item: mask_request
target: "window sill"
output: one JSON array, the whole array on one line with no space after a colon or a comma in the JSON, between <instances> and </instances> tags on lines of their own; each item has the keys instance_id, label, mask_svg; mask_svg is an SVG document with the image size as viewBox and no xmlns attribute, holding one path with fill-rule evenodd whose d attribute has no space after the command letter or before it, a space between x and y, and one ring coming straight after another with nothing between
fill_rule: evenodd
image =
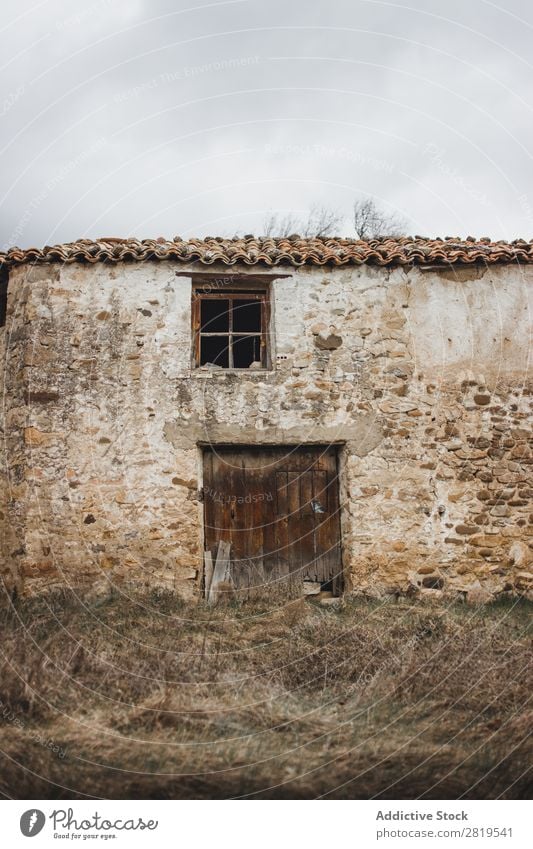
<instances>
[{"instance_id":1,"label":"window sill","mask_svg":"<svg viewBox=\"0 0 533 849\"><path fill-rule=\"evenodd\" d=\"M200 379L208 379L221 377L227 375L246 375L250 377L258 377L270 375L275 371L273 367L259 369L239 368L204 369L201 367L195 367L191 369L190 376Z\"/></svg>"}]
</instances>

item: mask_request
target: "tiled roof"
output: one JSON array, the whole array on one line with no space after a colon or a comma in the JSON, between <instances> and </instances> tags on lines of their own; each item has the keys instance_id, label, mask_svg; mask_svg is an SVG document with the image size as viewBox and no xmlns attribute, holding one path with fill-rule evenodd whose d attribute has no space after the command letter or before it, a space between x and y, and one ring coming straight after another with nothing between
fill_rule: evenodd
<instances>
[{"instance_id":1,"label":"tiled roof","mask_svg":"<svg viewBox=\"0 0 533 849\"><path fill-rule=\"evenodd\" d=\"M50 247L21 249L15 247L0 255L0 263L10 266L26 263L41 263L104 262L170 260L182 263L198 262L202 265L221 263L228 266L240 263L251 266L262 265L269 266L288 265L339 266L369 264L381 266L420 266L469 263L533 263L533 241L517 240L510 242L468 238L461 240L457 238L431 239L416 237L387 238L368 241L339 238L306 238L295 236L284 238L260 238L246 236L230 239L217 237L183 240L177 237L170 242L163 239L150 240L124 239L104 237L95 241L85 240Z\"/></svg>"}]
</instances>

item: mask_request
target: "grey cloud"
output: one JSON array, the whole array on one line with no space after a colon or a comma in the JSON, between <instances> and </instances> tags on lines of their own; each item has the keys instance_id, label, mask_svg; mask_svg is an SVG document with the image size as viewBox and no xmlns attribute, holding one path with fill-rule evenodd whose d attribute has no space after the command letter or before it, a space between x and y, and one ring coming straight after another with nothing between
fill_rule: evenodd
<instances>
[{"instance_id":1,"label":"grey cloud","mask_svg":"<svg viewBox=\"0 0 533 849\"><path fill-rule=\"evenodd\" d=\"M529 56L532 22L527 4L510 1L503 10L484 0L412 2L409 9L399 3L332 0L280 2L189 3L94 0L68 2L53 0L38 4L5 2L2 29L0 115L2 248L14 242L24 246L102 235L172 236L259 231L270 210L304 210L316 202L345 211L347 234L352 197L368 193L408 219L413 232L431 235L533 236L532 161L530 147L532 72Z\"/></svg>"}]
</instances>

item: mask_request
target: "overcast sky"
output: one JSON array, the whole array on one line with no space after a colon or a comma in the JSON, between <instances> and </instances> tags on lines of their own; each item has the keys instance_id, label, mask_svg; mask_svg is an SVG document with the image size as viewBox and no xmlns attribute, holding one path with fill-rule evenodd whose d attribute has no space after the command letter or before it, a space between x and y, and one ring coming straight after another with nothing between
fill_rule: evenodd
<instances>
[{"instance_id":1,"label":"overcast sky","mask_svg":"<svg viewBox=\"0 0 533 849\"><path fill-rule=\"evenodd\" d=\"M46 244L102 236L173 237L259 233L269 212L304 211L316 202L346 213L344 234L350 235L350 207L354 197L369 196L408 220L411 234L491 236L495 238L533 237L532 109L533 105L533 7L525 0L405 0L237 0L209 3L195 0L3 0L1 31L0 159L2 166L0 248Z\"/></svg>"}]
</instances>

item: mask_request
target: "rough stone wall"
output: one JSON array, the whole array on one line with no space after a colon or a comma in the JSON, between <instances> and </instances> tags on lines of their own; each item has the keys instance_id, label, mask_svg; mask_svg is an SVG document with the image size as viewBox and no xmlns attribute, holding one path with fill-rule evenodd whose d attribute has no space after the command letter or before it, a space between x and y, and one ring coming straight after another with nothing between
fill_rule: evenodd
<instances>
[{"instance_id":1,"label":"rough stone wall","mask_svg":"<svg viewBox=\"0 0 533 849\"><path fill-rule=\"evenodd\" d=\"M34 592L43 586L118 583L130 580L175 587L188 598L200 593L202 562L201 454L197 443L273 444L340 443L343 559L349 589L373 594L411 591L429 595L465 593L480 600L504 591L525 592L530 585L532 548L531 399L528 364L532 270L508 266L447 271L387 270L364 267L340 270L302 269L272 283L273 370L232 373L213 369L191 369L191 279L181 275L188 269L165 261L134 264L22 266L10 272L8 322L2 333L4 349L3 559L7 581ZM218 286L232 281L221 267Z\"/></svg>"}]
</instances>

